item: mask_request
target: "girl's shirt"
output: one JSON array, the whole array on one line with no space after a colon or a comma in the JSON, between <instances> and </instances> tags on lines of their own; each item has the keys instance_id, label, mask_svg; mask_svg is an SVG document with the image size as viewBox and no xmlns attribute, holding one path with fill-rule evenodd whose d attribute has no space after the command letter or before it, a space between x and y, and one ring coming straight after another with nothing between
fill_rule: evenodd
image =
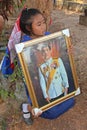
<instances>
[{"instance_id":1,"label":"girl's shirt","mask_svg":"<svg viewBox=\"0 0 87 130\"><path fill-rule=\"evenodd\" d=\"M23 42L28 41L33 39L28 35L24 35L22 38L21 42ZM45 35L49 35L51 33L49 32L45 32Z\"/></svg>"}]
</instances>

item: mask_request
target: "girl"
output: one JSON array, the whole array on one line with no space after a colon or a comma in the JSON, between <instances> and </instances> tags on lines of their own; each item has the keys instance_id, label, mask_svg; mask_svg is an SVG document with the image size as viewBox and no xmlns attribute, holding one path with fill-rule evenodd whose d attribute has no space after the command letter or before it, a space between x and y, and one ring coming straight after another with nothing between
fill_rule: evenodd
<instances>
[{"instance_id":1,"label":"girl","mask_svg":"<svg viewBox=\"0 0 87 130\"><path fill-rule=\"evenodd\" d=\"M3 75L7 76L8 74L12 74L14 69L14 66L13 61L15 57L15 54L12 52L15 52L15 43L16 45L19 41L20 43L21 33L22 35L23 33L21 42L23 42L37 38L41 37L45 35L49 35L51 33L47 32L46 31L46 21L44 17L40 11L36 9L29 9L25 8L22 12L20 17L16 22L16 27L15 25L11 35L6 52L6 56L4 57L2 62L1 65L1 70L3 74ZM39 109L38 108L32 109L32 105L27 89L26 84L25 87L27 96L28 94L29 103L24 103L22 104L22 108L24 120L28 125L32 124L31 114L32 115L35 117L41 116L41 117L49 119L54 119L56 118L65 112L74 105L74 99L72 98L60 104L55 106L48 110L42 113L43 112ZM17 29L17 24L20 25ZM37 110L37 115L36 113Z\"/></svg>"},{"instance_id":2,"label":"girl","mask_svg":"<svg viewBox=\"0 0 87 130\"><path fill-rule=\"evenodd\" d=\"M21 31L25 34L22 37L22 42L23 42L37 38L42 37L42 36L50 34L49 32L46 32L46 21L44 17L40 11L36 9L27 9L27 8L23 10L20 18L20 25ZM35 117L41 116L41 117L49 119L53 119L58 117L58 116L62 114L74 105L74 100L72 99L74 98L70 99L60 104L55 106L48 110L42 113L39 108L38 110L37 108L38 112L36 115L34 109L32 109L31 103L27 104L26 103L22 104L23 114L24 119L27 124L32 124L31 116L30 113ZM29 94L28 97L29 99Z\"/></svg>"}]
</instances>

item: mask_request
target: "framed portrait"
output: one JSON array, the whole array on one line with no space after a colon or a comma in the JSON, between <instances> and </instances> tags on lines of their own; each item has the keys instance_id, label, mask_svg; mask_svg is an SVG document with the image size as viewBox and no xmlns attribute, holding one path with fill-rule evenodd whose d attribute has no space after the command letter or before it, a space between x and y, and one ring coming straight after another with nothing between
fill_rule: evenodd
<instances>
[{"instance_id":1,"label":"framed portrait","mask_svg":"<svg viewBox=\"0 0 87 130\"><path fill-rule=\"evenodd\" d=\"M20 43L15 45L16 51L18 55L19 59L22 69L23 73L26 83L30 98L31 98L32 103L33 107L37 107L44 111L68 99L80 94L80 89L78 84L78 80L75 67L74 59L72 53L70 52L71 42L69 29L66 29L64 30L35 39L26 42Z\"/></svg>"}]
</instances>

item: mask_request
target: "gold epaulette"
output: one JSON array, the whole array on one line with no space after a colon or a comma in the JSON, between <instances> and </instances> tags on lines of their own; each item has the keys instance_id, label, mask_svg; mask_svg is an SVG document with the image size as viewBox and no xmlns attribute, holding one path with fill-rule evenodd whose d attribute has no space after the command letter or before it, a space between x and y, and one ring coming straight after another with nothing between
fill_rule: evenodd
<instances>
[{"instance_id":1,"label":"gold epaulette","mask_svg":"<svg viewBox=\"0 0 87 130\"><path fill-rule=\"evenodd\" d=\"M56 66L57 68L59 65L58 58L53 58L53 62Z\"/></svg>"}]
</instances>

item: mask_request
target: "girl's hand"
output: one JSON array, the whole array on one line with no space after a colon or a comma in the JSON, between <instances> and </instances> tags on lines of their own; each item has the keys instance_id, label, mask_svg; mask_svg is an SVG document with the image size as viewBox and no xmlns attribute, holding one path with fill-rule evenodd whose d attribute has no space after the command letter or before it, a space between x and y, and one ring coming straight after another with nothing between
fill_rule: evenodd
<instances>
[{"instance_id":1,"label":"girl's hand","mask_svg":"<svg viewBox=\"0 0 87 130\"><path fill-rule=\"evenodd\" d=\"M39 117L42 113L42 110L38 108L33 108L32 110L32 114L35 118Z\"/></svg>"},{"instance_id":2,"label":"girl's hand","mask_svg":"<svg viewBox=\"0 0 87 130\"><path fill-rule=\"evenodd\" d=\"M31 112L31 113L35 118L40 116L42 114L42 110L38 108L32 108L32 107L29 103L28 108L29 112Z\"/></svg>"}]
</instances>

